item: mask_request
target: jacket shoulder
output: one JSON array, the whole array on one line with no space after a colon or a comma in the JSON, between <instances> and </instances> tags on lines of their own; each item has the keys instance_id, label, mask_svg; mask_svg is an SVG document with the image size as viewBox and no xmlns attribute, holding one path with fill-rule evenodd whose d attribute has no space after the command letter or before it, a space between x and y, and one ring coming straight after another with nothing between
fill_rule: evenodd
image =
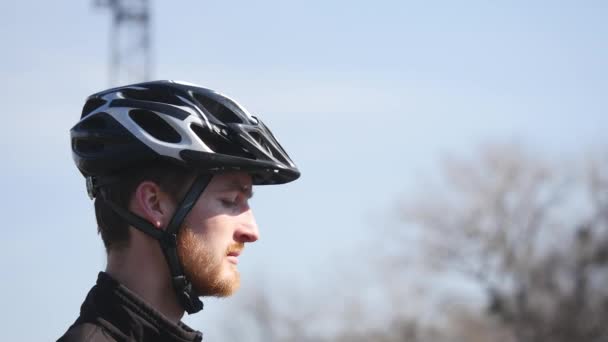
<instances>
[{"instance_id":1,"label":"jacket shoulder","mask_svg":"<svg viewBox=\"0 0 608 342\"><path fill-rule=\"evenodd\" d=\"M56 342L110 342L123 341L115 338L111 335L102 327L92 323L79 323L81 324L76 324L69 328L67 332L61 337Z\"/></svg>"}]
</instances>

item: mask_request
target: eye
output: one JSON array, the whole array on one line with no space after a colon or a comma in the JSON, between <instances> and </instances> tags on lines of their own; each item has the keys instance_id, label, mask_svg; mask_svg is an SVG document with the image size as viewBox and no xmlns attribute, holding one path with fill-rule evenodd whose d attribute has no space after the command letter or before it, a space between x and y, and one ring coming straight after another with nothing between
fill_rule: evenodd
<instances>
[{"instance_id":1,"label":"eye","mask_svg":"<svg viewBox=\"0 0 608 342\"><path fill-rule=\"evenodd\" d=\"M226 208L235 208L238 204L236 200L237 199L220 199L221 204Z\"/></svg>"}]
</instances>

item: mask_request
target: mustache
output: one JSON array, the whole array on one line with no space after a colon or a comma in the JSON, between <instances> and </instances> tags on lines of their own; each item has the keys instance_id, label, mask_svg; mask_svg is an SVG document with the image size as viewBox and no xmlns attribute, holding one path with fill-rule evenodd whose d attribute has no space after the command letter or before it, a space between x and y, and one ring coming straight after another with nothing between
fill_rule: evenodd
<instances>
[{"instance_id":1,"label":"mustache","mask_svg":"<svg viewBox=\"0 0 608 342\"><path fill-rule=\"evenodd\" d=\"M226 255L232 253L239 253L239 254L243 251L244 247L244 243L236 243L229 246L226 251Z\"/></svg>"}]
</instances>

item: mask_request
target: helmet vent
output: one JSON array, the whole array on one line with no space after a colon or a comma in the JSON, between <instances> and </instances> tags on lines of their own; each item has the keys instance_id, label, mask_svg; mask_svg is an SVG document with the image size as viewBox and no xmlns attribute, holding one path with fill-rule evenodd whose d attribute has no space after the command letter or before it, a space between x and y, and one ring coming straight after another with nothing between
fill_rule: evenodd
<instances>
[{"instance_id":1,"label":"helmet vent","mask_svg":"<svg viewBox=\"0 0 608 342\"><path fill-rule=\"evenodd\" d=\"M265 151L271 156L275 158L283 163L288 163L286 159L284 158L282 153L278 150L270 143L268 141L264 136L256 132L248 132L248 133L263 149Z\"/></svg>"},{"instance_id":2,"label":"helmet vent","mask_svg":"<svg viewBox=\"0 0 608 342\"><path fill-rule=\"evenodd\" d=\"M249 152L235 144L228 138L216 133L212 132L208 129L196 124L191 124L191 128L194 133L199 137L204 144L210 148L213 152L217 153L224 154L241 157L250 158L254 158Z\"/></svg>"},{"instance_id":3,"label":"helmet vent","mask_svg":"<svg viewBox=\"0 0 608 342\"><path fill-rule=\"evenodd\" d=\"M261 135L255 132L249 132L249 134L263 149L271 155L273 155L272 151L271 150L266 142L262 137Z\"/></svg>"},{"instance_id":4,"label":"helmet vent","mask_svg":"<svg viewBox=\"0 0 608 342\"><path fill-rule=\"evenodd\" d=\"M164 120L155 113L151 111L138 109L129 110L129 117L142 128L146 132L158 140L170 143L178 143L181 141L181 137L177 131Z\"/></svg>"},{"instance_id":5,"label":"helmet vent","mask_svg":"<svg viewBox=\"0 0 608 342\"><path fill-rule=\"evenodd\" d=\"M87 101L84 106L82 111L81 118L83 118L91 113L96 109L102 106L106 103L106 101L100 98L92 98Z\"/></svg>"},{"instance_id":6,"label":"helmet vent","mask_svg":"<svg viewBox=\"0 0 608 342\"><path fill-rule=\"evenodd\" d=\"M193 93L195 99L205 108L207 112L214 116L216 118L224 123L243 123L243 121L232 111L224 105L214 99L211 98L199 93Z\"/></svg>"}]
</instances>

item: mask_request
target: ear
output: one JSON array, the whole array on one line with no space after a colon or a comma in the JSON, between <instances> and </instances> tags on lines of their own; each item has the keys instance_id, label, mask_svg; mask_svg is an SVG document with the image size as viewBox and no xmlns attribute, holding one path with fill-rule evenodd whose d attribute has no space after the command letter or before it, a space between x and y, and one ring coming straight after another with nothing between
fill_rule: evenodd
<instances>
[{"instance_id":1,"label":"ear","mask_svg":"<svg viewBox=\"0 0 608 342\"><path fill-rule=\"evenodd\" d=\"M170 196L166 192L162 191L159 185L151 181L144 181L137 186L130 201L129 208L132 212L140 216L152 224L157 228L162 229L167 225L175 210L175 204Z\"/></svg>"}]
</instances>

